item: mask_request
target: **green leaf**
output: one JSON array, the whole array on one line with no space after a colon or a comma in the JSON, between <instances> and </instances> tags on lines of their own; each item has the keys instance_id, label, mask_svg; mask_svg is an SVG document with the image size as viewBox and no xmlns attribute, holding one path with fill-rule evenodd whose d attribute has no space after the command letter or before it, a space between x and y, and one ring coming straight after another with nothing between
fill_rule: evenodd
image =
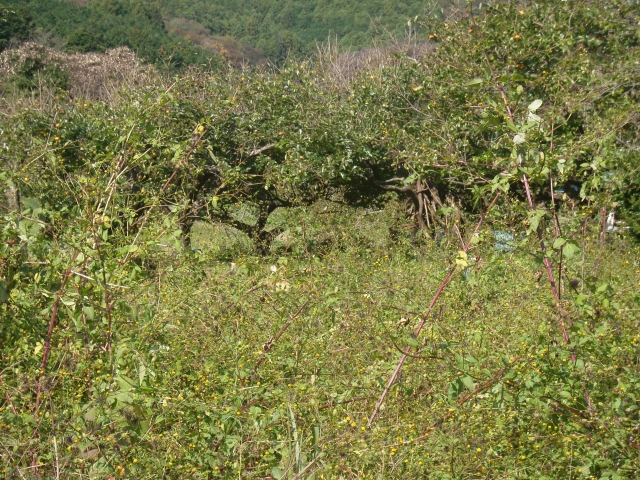
<instances>
[{"instance_id":1,"label":"green leaf","mask_svg":"<svg viewBox=\"0 0 640 480\"><path fill-rule=\"evenodd\" d=\"M526 139L526 138L525 134L521 132L521 133L516 134L513 139L513 144L514 142L517 146L518 145L525 143Z\"/></svg>"},{"instance_id":2,"label":"green leaf","mask_svg":"<svg viewBox=\"0 0 640 480\"><path fill-rule=\"evenodd\" d=\"M554 250L555 249L559 248L566 243L566 240L560 237L559 237L554 241L553 246Z\"/></svg>"},{"instance_id":3,"label":"green leaf","mask_svg":"<svg viewBox=\"0 0 640 480\"><path fill-rule=\"evenodd\" d=\"M472 393L475 389L475 384L473 380L470 376L466 376L461 378L461 380L465 387Z\"/></svg>"},{"instance_id":4,"label":"green leaf","mask_svg":"<svg viewBox=\"0 0 640 480\"><path fill-rule=\"evenodd\" d=\"M23 197L22 200L23 205L33 211L34 210L41 208L41 205L37 198L29 197Z\"/></svg>"},{"instance_id":5,"label":"green leaf","mask_svg":"<svg viewBox=\"0 0 640 480\"><path fill-rule=\"evenodd\" d=\"M279 479L283 477L284 473L279 467L275 466L271 469L271 474L275 479Z\"/></svg>"},{"instance_id":6,"label":"green leaf","mask_svg":"<svg viewBox=\"0 0 640 480\"><path fill-rule=\"evenodd\" d=\"M508 128L514 132L518 132L518 130L514 123L511 119L507 117L506 120L506 121Z\"/></svg>"},{"instance_id":7,"label":"green leaf","mask_svg":"<svg viewBox=\"0 0 640 480\"><path fill-rule=\"evenodd\" d=\"M562 250L563 255L568 259L569 259L573 258L576 254L580 252L580 248L575 245L571 243L567 242L564 246Z\"/></svg>"},{"instance_id":8,"label":"green leaf","mask_svg":"<svg viewBox=\"0 0 640 480\"><path fill-rule=\"evenodd\" d=\"M437 214L435 215L447 216L451 214L454 210L452 207L443 207L434 212Z\"/></svg>"},{"instance_id":9,"label":"green leaf","mask_svg":"<svg viewBox=\"0 0 640 480\"><path fill-rule=\"evenodd\" d=\"M537 230L539 224L540 218L539 216L534 216L529 219L530 229L528 230L533 231Z\"/></svg>"},{"instance_id":10,"label":"green leaf","mask_svg":"<svg viewBox=\"0 0 640 480\"><path fill-rule=\"evenodd\" d=\"M134 387L135 383L132 379L124 375L120 374L116 377L116 380L120 387L121 391L125 392L131 390L132 387Z\"/></svg>"},{"instance_id":11,"label":"green leaf","mask_svg":"<svg viewBox=\"0 0 640 480\"><path fill-rule=\"evenodd\" d=\"M406 344L415 348L416 347L420 346L420 344L415 338L408 336L409 337L405 337L404 340L405 344Z\"/></svg>"},{"instance_id":12,"label":"green leaf","mask_svg":"<svg viewBox=\"0 0 640 480\"><path fill-rule=\"evenodd\" d=\"M528 115L527 120L534 123L540 123L542 120L542 118L534 113L530 111Z\"/></svg>"},{"instance_id":13,"label":"green leaf","mask_svg":"<svg viewBox=\"0 0 640 480\"><path fill-rule=\"evenodd\" d=\"M481 78L474 78L474 79L465 84L464 86L469 86L482 84L484 80Z\"/></svg>"},{"instance_id":14,"label":"green leaf","mask_svg":"<svg viewBox=\"0 0 640 480\"><path fill-rule=\"evenodd\" d=\"M543 103L542 100L538 99L536 99L528 106L528 110L532 112L535 112L542 104Z\"/></svg>"},{"instance_id":15,"label":"green leaf","mask_svg":"<svg viewBox=\"0 0 640 480\"><path fill-rule=\"evenodd\" d=\"M94 407L90 409L84 414L84 419L89 422L92 422L96 420L97 416L97 409L98 408Z\"/></svg>"}]
</instances>

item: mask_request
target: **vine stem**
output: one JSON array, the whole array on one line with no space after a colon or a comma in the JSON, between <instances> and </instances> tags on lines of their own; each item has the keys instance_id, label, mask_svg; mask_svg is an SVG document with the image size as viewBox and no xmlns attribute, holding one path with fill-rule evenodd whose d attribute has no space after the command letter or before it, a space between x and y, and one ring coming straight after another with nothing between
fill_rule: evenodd
<instances>
[{"instance_id":1,"label":"vine stem","mask_svg":"<svg viewBox=\"0 0 640 480\"><path fill-rule=\"evenodd\" d=\"M283 326L274 339L267 343L264 348L264 352L262 354L256 362L252 370L251 375L255 375L258 368L265 359L267 354L268 354L275 344L285 332L297 317L299 316L309 303L312 299L309 299L301 305L293 315L290 315L289 321Z\"/></svg>"},{"instance_id":2,"label":"vine stem","mask_svg":"<svg viewBox=\"0 0 640 480\"><path fill-rule=\"evenodd\" d=\"M602 223L600 249L598 255L598 260L595 271L595 277L598 276L601 263L602 256L602 252L604 248L605 243L606 227L606 221L607 213L606 206L603 206L601 213Z\"/></svg>"},{"instance_id":3,"label":"vine stem","mask_svg":"<svg viewBox=\"0 0 640 480\"><path fill-rule=\"evenodd\" d=\"M58 313L60 301L65 289L67 281L72 272L72 268L79 251L75 251L67 269L63 277L60 288L56 296L53 307L43 351L43 356L40 369L40 378L38 384L34 414L37 419L38 410L39 410L43 385L43 379L45 372L51 347L51 340Z\"/></svg>"},{"instance_id":4,"label":"vine stem","mask_svg":"<svg viewBox=\"0 0 640 480\"><path fill-rule=\"evenodd\" d=\"M543 261L547 274L551 290L554 298L560 321L560 325L563 337L567 345L570 345L571 341L563 318L563 314L561 302L554 278L551 264L543 237L541 226L537 226L536 231L540 244L540 248L543 254ZM523 174L523 181L529 207L531 211L535 210L527 176ZM571 351L571 357L573 362L576 363L576 357L575 352ZM522 165L522 155L520 153L517 158Z\"/></svg>"},{"instance_id":5,"label":"vine stem","mask_svg":"<svg viewBox=\"0 0 640 480\"><path fill-rule=\"evenodd\" d=\"M544 260L543 261L558 314L562 334L566 344L570 345L571 341L566 328L561 302L554 278L551 264L543 237L541 226L537 226L536 230ZM496 80L496 76L486 51L484 51L484 58L496 88L502 97L507 114L512 123L514 120L514 114L509 104L509 100L505 91L501 84ZM522 180L525 190L528 206L531 211L535 210L528 178L524 173ZM517 159L521 167L523 163L522 153L519 153ZM575 353L571 349L571 357L574 364L576 360ZM475 24L475 19L472 18Z\"/></svg>"},{"instance_id":6,"label":"vine stem","mask_svg":"<svg viewBox=\"0 0 640 480\"><path fill-rule=\"evenodd\" d=\"M367 428L371 426L390 389L400 372L404 363L409 355L411 348L409 344L404 351L402 356L390 378L368 421ZM424 313L420 322L414 333L414 339L418 336L425 324L427 319L440 296L450 281L457 267L455 262L440 285L429 305L427 309ZM481 217L466 245L463 245L463 251L466 253L470 247L475 235L481 227L487 215L499 197L501 192L499 190L485 212Z\"/></svg>"}]
</instances>

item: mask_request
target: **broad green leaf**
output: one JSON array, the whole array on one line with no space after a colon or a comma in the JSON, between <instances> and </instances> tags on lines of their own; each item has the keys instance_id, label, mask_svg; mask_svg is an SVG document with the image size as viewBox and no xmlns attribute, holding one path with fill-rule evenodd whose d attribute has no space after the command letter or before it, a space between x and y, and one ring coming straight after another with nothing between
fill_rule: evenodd
<instances>
[{"instance_id":1,"label":"broad green leaf","mask_svg":"<svg viewBox=\"0 0 640 480\"><path fill-rule=\"evenodd\" d=\"M530 111L528 114L527 120L534 123L540 123L542 120L542 118L534 113Z\"/></svg>"},{"instance_id":2,"label":"broad green leaf","mask_svg":"<svg viewBox=\"0 0 640 480\"><path fill-rule=\"evenodd\" d=\"M472 393L475 389L475 384L473 380L469 375L462 377L461 380L465 387Z\"/></svg>"},{"instance_id":3,"label":"broad green leaf","mask_svg":"<svg viewBox=\"0 0 640 480\"><path fill-rule=\"evenodd\" d=\"M580 248L575 245L575 244L567 242L568 243L565 243L562 250L563 256L564 256L568 259L569 259L573 258L576 254L580 252Z\"/></svg>"},{"instance_id":4,"label":"broad green leaf","mask_svg":"<svg viewBox=\"0 0 640 480\"><path fill-rule=\"evenodd\" d=\"M566 240L560 237L559 237L554 241L553 246L554 250L555 249L559 248L566 243Z\"/></svg>"},{"instance_id":5,"label":"broad green leaf","mask_svg":"<svg viewBox=\"0 0 640 480\"><path fill-rule=\"evenodd\" d=\"M521 133L516 134L513 139L513 144L514 142L517 146L518 145L525 143L526 139L526 138L525 134L521 132Z\"/></svg>"},{"instance_id":6,"label":"broad green leaf","mask_svg":"<svg viewBox=\"0 0 640 480\"><path fill-rule=\"evenodd\" d=\"M410 346L415 347L413 348L420 346L420 343L414 338L410 336L408 336L404 338L405 343Z\"/></svg>"},{"instance_id":7,"label":"broad green leaf","mask_svg":"<svg viewBox=\"0 0 640 480\"><path fill-rule=\"evenodd\" d=\"M535 112L542 104L543 103L542 100L538 99L536 99L528 106L528 110L532 112Z\"/></svg>"},{"instance_id":8,"label":"broad green leaf","mask_svg":"<svg viewBox=\"0 0 640 480\"><path fill-rule=\"evenodd\" d=\"M33 211L37 209L41 208L41 204L39 200L37 198L31 197L23 197L21 202L25 205L24 206L32 210Z\"/></svg>"}]
</instances>

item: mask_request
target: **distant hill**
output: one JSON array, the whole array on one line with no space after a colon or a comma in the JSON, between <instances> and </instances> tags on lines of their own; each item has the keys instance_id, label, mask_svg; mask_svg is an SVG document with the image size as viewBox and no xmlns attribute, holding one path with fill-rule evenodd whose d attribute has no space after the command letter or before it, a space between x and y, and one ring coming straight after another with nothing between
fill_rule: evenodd
<instances>
[{"instance_id":1,"label":"distant hill","mask_svg":"<svg viewBox=\"0 0 640 480\"><path fill-rule=\"evenodd\" d=\"M70 53L103 52L108 49L123 46L128 47L141 58L152 63L164 63L176 68L190 64L208 62L212 54L183 37L167 32L161 12L157 3L141 0L0 0L0 51L19 41L33 38L40 43L52 43Z\"/></svg>"},{"instance_id":2,"label":"distant hill","mask_svg":"<svg viewBox=\"0 0 640 480\"><path fill-rule=\"evenodd\" d=\"M360 48L372 45L375 39L388 39L390 35L403 35L408 19L432 10L438 2L426 0L207 0L156 0L170 30L184 34L199 28L210 36L235 38L240 43L250 45L273 61L278 62L290 55L305 55L315 51L316 42L324 42L330 37L336 37L343 48Z\"/></svg>"},{"instance_id":3,"label":"distant hill","mask_svg":"<svg viewBox=\"0 0 640 480\"><path fill-rule=\"evenodd\" d=\"M211 57L223 58L237 65L242 63L281 62L286 58L307 56L315 51L317 42L336 39L341 48L357 49L373 45L376 39L388 40L391 35L403 36L409 18L436 10L439 0L206 0L0 0L0 51L13 40L24 40L39 35L55 39L68 52L100 52L119 46L127 46L140 57L154 63L169 62L174 66L209 62Z\"/></svg>"}]
</instances>

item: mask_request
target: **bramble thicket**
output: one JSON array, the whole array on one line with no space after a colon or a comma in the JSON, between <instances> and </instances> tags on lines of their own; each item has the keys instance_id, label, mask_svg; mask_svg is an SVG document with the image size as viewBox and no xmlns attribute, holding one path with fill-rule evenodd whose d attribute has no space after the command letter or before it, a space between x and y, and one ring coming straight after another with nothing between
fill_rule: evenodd
<instances>
[{"instance_id":1,"label":"bramble thicket","mask_svg":"<svg viewBox=\"0 0 640 480\"><path fill-rule=\"evenodd\" d=\"M631 1L562 1L476 3L442 18L415 17L408 27L430 41L417 44L417 36L357 65L329 46L306 60L286 60L276 68L162 70L90 98L71 97L63 84L4 85L0 123L2 200L0 214L0 471L6 478L236 478L633 479L640 469L639 369L640 193L638 3Z\"/></svg>"}]
</instances>

